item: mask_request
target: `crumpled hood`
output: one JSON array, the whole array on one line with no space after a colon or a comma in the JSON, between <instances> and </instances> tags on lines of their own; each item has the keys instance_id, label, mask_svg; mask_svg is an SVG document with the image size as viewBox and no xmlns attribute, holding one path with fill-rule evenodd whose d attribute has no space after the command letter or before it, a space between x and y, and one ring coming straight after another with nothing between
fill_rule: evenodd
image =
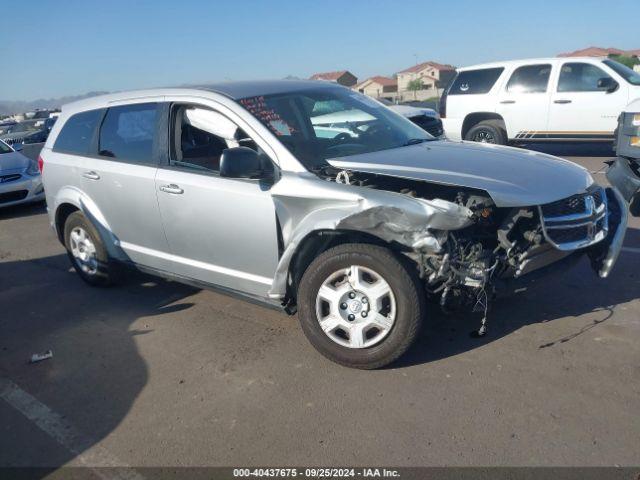
<instances>
[{"instance_id":1,"label":"crumpled hood","mask_svg":"<svg viewBox=\"0 0 640 480\"><path fill-rule=\"evenodd\" d=\"M327 161L336 168L425 181L448 185L472 188L486 191L498 207L509 207L539 205L555 201L583 191L593 183L593 179L586 169L569 161L549 155L517 148L468 142L432 141L415 145L376 152L332 159Z\"/></svg>"},{"instance_id":2,"label":"crumpled hood","mask_svg":"<svg viewBox=\"0 0 640 480\"><path fill-rule=\"evenodd\" d=\"M20 153L16 152L12 152L8 153L0 154L0 174L12 173L23 170L29 166L30 160L25 156Z\"/></svg>"}]
</instances>

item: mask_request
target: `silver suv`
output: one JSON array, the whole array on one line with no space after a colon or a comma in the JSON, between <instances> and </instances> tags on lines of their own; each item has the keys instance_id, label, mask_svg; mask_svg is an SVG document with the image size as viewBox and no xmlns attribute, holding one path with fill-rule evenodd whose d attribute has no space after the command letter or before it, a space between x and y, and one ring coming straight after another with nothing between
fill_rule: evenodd
<instances>
[{"instance_id":1,"label":"silver suv","mask_svg":"<svg viewBox=\"0 0 640 480\"><path fill-rule=\"evenodd\" d=\"M298 81L228 83L195 89L160 89L103 96L66 105L42 152L43 173L50 221L80 277L93 286L113 283L123 263L160 275L242 296L298 314L307 339L327 358L349 367L376 368L394 361L411 346L429 309L426 298L433 298L444 308L479 312L480 334L484 333L488 303L501 291L507 291L553 265L562 265L587 254L600 277L607 277L618 255L626 229L627 205L616 189L598 187L585 169L562 159L513 148L437 140L411 122L372 99L331 83Z\"/></svg>"}]
</instances>

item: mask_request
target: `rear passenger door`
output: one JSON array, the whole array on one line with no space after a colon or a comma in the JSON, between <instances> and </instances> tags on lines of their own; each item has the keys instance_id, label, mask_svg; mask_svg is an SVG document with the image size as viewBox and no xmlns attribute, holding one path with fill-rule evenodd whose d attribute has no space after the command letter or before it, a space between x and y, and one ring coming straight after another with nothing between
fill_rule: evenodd
<instances>
[{"instance_id":1,"label":"rear passenger door","mask_svg":"<svg viewBox=\"0 0 640 480\"><path fill-rule=\"evenodd\" d=\"M504 119L509 139L532 138L540 132L546 130L548 119L550 93L549 92L549 82L552 66L549 62L540 64L524 65L515 67L510 74L506 83L500 90L498 97L498 102L496 110Z\"/></svg>"},{"instance_id":2,"label":"rear passenger door","mask_svg":"<svg viewBox=\"0 0 640 480\"><path fill-rule=\"evenodd\" d=\"M166 135L161 134L165 129L164 111L165 105L161 103L137 103L110 107L105 112L99 127L94 154L86 158L81 173L82 187L102 212L111 230L118 240L122 249L133 262L154 268L165 269L167 265L166 258L168 247L162 225L155 189L155 178L158 164L166 154Z\"/></svg>"}]
</instances>

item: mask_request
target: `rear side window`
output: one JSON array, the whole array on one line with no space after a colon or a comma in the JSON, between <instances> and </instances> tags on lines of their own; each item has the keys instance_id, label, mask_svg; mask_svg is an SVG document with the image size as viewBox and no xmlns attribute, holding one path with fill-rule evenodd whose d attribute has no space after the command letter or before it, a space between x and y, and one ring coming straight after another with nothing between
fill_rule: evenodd
<instances>
[{"instance_id":1,"label":"rear side window","mask_svg":"<svg viewBox=\"0 0 640 480\"><path fill-rule=\"evenodd\" d=\"M96 128L104 112L104 109L88 111L76 114L70 117L63 126L53 146L53 150L68 153L83 155L89 154Z\"/></svg>"},{"instance_id":2,"label":"rear side window","mask_svg":"<svg viewBox=\"0 0 640 480\"><path fill-rule=\"evenodd\" d=\"M139 104L115 107L109 108L100 129L99 142L99 155L120 160L144 164L156 164L153 153L153 148L156 135L158 118L158 104Z\"/></svg>"},{"instance_id":3,"label":"rear side window","mask_svg":"<svg viewBox=\"0 0 640 480\"><path fill-rule=\"evenodd\" d=\"M491 68L485 69L464 71L459 73L452 85L448 95L481 94L489 92L505 68L499 68Z\"/></svg>"},{"instance_id":4,"label":"rear side window","mask_svg":"<svg viewBox=\"0 0 640 480\"><path fill-rule=\"evenodd\" d=\"M546 64L539 65L530 65L519 67L513 73L505 89L511 93L542 93L546 92L552 65Z\"/></svg>"}]
</instances>

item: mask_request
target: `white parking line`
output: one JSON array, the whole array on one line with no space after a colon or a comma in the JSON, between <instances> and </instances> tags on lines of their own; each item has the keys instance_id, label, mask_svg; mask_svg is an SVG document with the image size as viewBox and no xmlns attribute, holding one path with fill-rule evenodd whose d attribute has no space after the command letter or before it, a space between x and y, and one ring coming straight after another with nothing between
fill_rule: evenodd
<instances>
[{"instance_id":1,"label":"white parking line","mask_svg":"<svg viewBox=\"0 0 640 480\"><path fill-rule=\"evenodd\" d=\"M622 247L622 249L621 250L626 252L633 253L640 253L640 248L628 247Z\"/></svg>"},{"instance_id":2,"label":"white parking line","mask_svg":"<svg viewBox=\"0 0 640 480\"><path fill-rule=\"evenodd\" d=\"M0 376L0 398L20 412L51 438L75 455L74 461L88 467L119 467L115 469L103 470L99 468L92 468L93 473L102 479L144 480L143 476L123 463L94 441L80 432L61 416L39 401L10 380Z\"/></svg>"}]
</instances>

